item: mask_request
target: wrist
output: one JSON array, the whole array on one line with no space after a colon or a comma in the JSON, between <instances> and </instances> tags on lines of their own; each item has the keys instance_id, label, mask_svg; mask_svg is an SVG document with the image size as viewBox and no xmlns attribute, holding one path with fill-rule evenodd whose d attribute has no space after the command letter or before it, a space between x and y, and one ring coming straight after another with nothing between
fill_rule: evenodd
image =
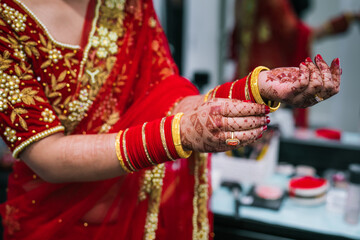
<instances>
[{"instance_id":1,"label":"wrist","mask_svg":"<svg viewBox=\"0 0 360 240\"><path fill-rule=\"evenodd\" d=\"M274 99L272 95L270 94L269 87L267 83L271 70L267 70L266 71L262 71L259 73L258 80L258 84L259 90L261 97L265 100L272 101L276 101L279 99Z\"/></svg>"}]
</instances>

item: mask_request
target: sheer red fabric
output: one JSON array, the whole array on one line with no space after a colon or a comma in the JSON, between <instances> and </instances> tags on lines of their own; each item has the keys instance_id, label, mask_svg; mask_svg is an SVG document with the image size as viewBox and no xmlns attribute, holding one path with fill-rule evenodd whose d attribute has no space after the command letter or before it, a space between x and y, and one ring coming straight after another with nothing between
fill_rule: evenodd
<instances>
[{"instance_id":1,"label":"sheer red fabric","mask_svg":"<svg viewBox=\"0 0 360 240\"><path fill-rule=\"evenodd\" d=\"M33 137L49 128L48 123L44 123L42 112L45 107L54 114L53 124L64 126L66 134L103 134L107 132L117 132L126 128L166 116L176 102L186 96L198 94L196 88L187 80L178 75L178 71L171 57L164 34L155 14L151 1L143 0L128 0L123 9L120 1L109 1L95 0L90 2L84 32L83 44L79 47L69 46L57 42L49 35L44 27L24 5L16 0L1 2L0 15L0 43L1 51L7 50L6 58L12 61L11 67L2 70L11 76L19 67L30 75L29 80L20 79L19 91L29 87L33 94L33 101L14 103L14 107L21 106L25 111L20 114L31 130L33 120L39 126L35 134L19 126L19 118L12 122L11 111L1 111L1 135L11 148L15 149L28 139L36 141ZM211 190L209 186L209 163L207 155L194 154L190 160L183 159L159 165L153 168L105 181L78 183L50 184L42 180L20 160L14 164L12 173L9 178L7 201L0 208L3 219L5 239L156 239L188 239L210 239L211 214L208 210L208 197ZM5 126L10 127L23 134L13 147L3 133ZM26 17L20 21L23 29L16 29L16 25L12 24L10 15ZM20 65L24 58L27 65ZM20 53L20 44L25 50ZM0 64L4 65L4 54Z\"/></svg>"}]
</instances>

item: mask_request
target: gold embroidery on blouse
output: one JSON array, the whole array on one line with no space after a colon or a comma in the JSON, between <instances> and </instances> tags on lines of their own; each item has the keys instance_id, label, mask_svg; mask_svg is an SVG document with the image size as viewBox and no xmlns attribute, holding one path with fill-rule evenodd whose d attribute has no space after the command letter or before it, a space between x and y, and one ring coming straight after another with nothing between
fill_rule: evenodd
<instances>
[{"instance_id":1,"label":"gold embroidery on blouse","mask_svg":"<svg viewBox=\"0 0 360 240\"><path fill-rule=\"evenodd\" d=\"M44 69L50 66L52 62L53 63L57 64L60 59L63 59L63 57L60 51L54 47L51 41L47 41L43 35L41 34L39 34L40 41L42 45L39 49L48 54L47 56L47 60L41 64L41 69Z\"/></svg>"},{"instance_id":2,"label":"gold embroidery on blouse","mask_svg":"<svg viewBox=\"0 0 360 240\"><path fill-rule=\"evenodd\" d=\"M26 109L14 106L22 102L23 103L29 105L35 105L35 99L39 102L45 102L45 100L39 96L37 96L39 90L35 90L30 87L22 89L20 92L19 88L20 80L28 80L32 79L32 70L26 67L24 63L16 64L14 66L15 75L11 75L2 71L8 70L13 62L13 60L9 59L10 55L9 51L4 51L2 55L0 53L0 111L4 111L9 108L12 109L10 117L11 123L12 121L13 125L18 117L20 125L23 129L28 130L26 121L24 119L21 115L28 112Z\"/></svg>"},{"instance_id":3,"label":"gold embroidery on blouse","mask_svg":"<svg viewBox=\"0 0 360 240\"><path fill-rule=\"evenodd\" d=\"M33 42L30 37L26 35L22 35L20 36L15 33L11 37L8 33L7 36L8 37L0 36L0 40L4 41L5 43L9 44L9 46L14 52L14 56L19 58L20 60L25 61L26 59L26 55L29 57L36 56L34 57L39 57L40 55L39 51L37 49L37 44L34 40Z\"/></svg>"},{"instance_id":4,"label":"gold embroidery on blouse","mask_svg":"<svg viewBox=\"0 0 360 240\"><path fill-rule=\"evenodd\" d=\"M4 18L9 25L17 32L22 31L20 32L24 32L26 27L26 23L25 25L26 20L26 16L22 14L18 11L6 5L8 4L4 3L0 5L0 12L4 17Z\"/></svg>"},{"instance_id":5,"label":"gold embroidery on blouse","mask_svg":"<svg viewBox=\"0 0 360 240\"><path fill-rule=\"evenodd\" d=\"M12 142L10 143L14 143L17 139L16 132L15 130L10 128L11 127L6 127L5 131L4 132L4 136L6 136L7 141Z\"/></svg>"},{"instance_id":6,"label":"gold embroidery on blouse","mask_svg":"<svg viewBox=\"0 0 360 240\"><path fill-rule=\"evenodd\" d=\"M52 123L55 119L56 118L54 114L53 115L53 111L47 108L45 108L44 111L41 112L42 120L42 121Z\"/></svg>"}]
</instances>

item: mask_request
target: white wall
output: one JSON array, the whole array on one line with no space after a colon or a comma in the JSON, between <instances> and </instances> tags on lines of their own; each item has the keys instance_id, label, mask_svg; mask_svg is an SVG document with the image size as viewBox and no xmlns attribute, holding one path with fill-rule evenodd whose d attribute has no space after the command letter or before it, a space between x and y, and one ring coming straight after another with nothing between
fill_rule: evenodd
<instances>
[{"instance_id":1,"label":"white wall","mask_svg":"<svg viewBox=\"0 0 360 240\"><path fill-rule=\"evenodd\" d=\"M335 57L339 57L343 72L340 93L330 99L311 108L310 113L310 124L313 126L324 126L336 128L348 131L360 131L360 23L352 26L349 32L344 35L330 38L314 43L313 48L313 55L320 53L328 63ZM347 10L360 11L360 0L313 0L313 10L306 16L305 21L312 26L316 26L332 17L337 15Z\"/></svg>"},{"instance_id":2,"label":"white wall","mask_svg":"<svg viewBox=\"0 0 360 240\"><path fill-rule=\"evenodd\" d=\"M205 91L217 85L218 83L218 70L219 65L218 56L218 48L220 39L220 35L218 30L219 18L219 0L185 0L184 25L184 48L183 57L184 76L190 79L193 77L194 72L199 71L205 71L209 73L210 86Z\"/></svg>"}]
</instances>

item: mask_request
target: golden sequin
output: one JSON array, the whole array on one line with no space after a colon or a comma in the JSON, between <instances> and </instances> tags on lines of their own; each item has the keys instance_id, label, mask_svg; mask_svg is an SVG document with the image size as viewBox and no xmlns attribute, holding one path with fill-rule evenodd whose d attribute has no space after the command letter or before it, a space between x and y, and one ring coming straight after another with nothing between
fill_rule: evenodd
<instances>
[{"instance_id":1,"label":"golden sequin","mask_svg":"<svg viewBox=\"0 0 360 240\"><path fill-rule=\"evenodd\" d=\"M9 105L9 103L13 104L20 103L21 101L20 96L21 98L19 87L20 81L18 77L14 75L9 75L0 70L0 110L1 112L7 109Z\"/></svg>"},{"instance_id":2,"label":"golden sequin","mask_svg":"<svg viewBox=\"0 0 360 240\"><path fill-rule=\"evenodd\" d=\"M0 11L4 16L8 24L17 32L21 31L21 32L25 31L26 26L25 21L26 23L26 16L22 14L18 11L10 7L5 3L4 2L1 6L0 4Z\"/></svg>"},{"instance_id":3,"label":"golden sequin","mask_svg":"<svg viewBox=\"0 0 360 240\"><path fill-rule=\"evenodd\" d=\"M41 116L43 117L43 121L45 122L49 122L50 123L54 121L56 117L55 116L52 110L51 110L47 108L46 108L42 111Z\"/></svg>"},{"instance_id":4,"label":"golden sequin","mask_svg":"<svg viewBox=\"0 0 360 240\"><path fill-rule=\"evenodd\" d=\"M15 130L10 128L11 127L6 127L5 132L4 130L4 135L6 138L6 140L12 143L16 141L17 139L16 135L16 131Z\"/></svg>"}]
</instances>

